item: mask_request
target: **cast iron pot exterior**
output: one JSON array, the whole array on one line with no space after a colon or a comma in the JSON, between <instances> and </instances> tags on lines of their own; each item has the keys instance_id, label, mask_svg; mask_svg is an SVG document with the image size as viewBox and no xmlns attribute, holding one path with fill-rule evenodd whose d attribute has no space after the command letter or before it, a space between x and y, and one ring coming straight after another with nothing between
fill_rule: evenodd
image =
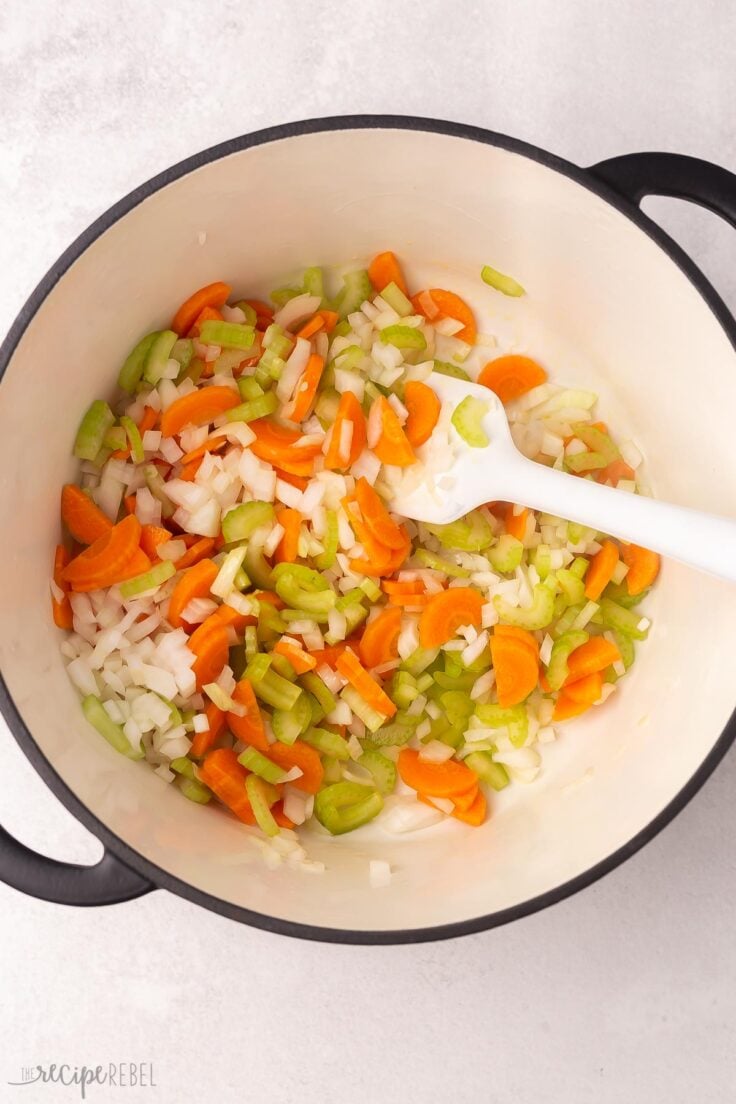
<instances>
[{"instance_id":1,"label":"cast iron pot exterior","mask_svg":"<svg viewBox=\"0 0 736 1104\"><path fill-rule=\"evenodd\" d=\"M389 944L437 940L492 928L533 913L566 898L612 870L637 851L677 815L708 778L736 738L736 713L732 716L709 753L672 801L628 842L578 876L519 905L458 923L418 928L361 931L302 924L242 908L204 892L151 863L112 832L73 793L46 758L26 726L3 680L0 684L0 707L20 747L57 797L103 844L106 852L98 864L88 867L54 861L28 849L0 827L0 879L22 891L45 900L72 905L104 905L132 899L161 887L233 919L263 929L302 938L342 943ZM687 255L637 208L641 198L649 194L677 196L709 208L736 227L736 176L717 166L694 158L666 153L640 153L616 158L582 169L521 141L474 127L423 118L394 116L342 116L282 125L234 139L190 157L143 184L97 219L59 258L29 297L0 349L0 377L4 374L17 346L40 306L67 270L99 236L148 197L195 170L236 152L293 137L323 132L386 129L446 135L507 150L552 169L612 205L658 245L695 286L736 349L736 323L722 300Z\"/></svg>"}]
</instances>

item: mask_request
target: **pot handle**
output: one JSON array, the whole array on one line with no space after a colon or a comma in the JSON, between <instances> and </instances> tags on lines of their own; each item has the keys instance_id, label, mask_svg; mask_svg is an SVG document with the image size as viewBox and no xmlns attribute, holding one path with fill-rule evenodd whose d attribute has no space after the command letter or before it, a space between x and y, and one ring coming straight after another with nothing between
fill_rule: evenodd
<instances>
[{"instance_id":1,"label":"pot handle","mask_svg":"<svg viewBox=\"0 0 736 1104\"><path fill-rule=\"evenodd\" d=\"M39 854L18 841L0 826L0 880L22 892L49 902L77 906L98 906L118 903L133 899L153 890L155 886L130 868L107 849L98 863L86 866L58 861Z\"/></svg>"},{"instance_id":2,"label":"pot handle","mask_svg":"<svg viewBox=\"0 0 736 1104\"><path fill-rule=\"evenodd\" d=\"M669 196L692 201L719 215L736 229L736 175L722 167L696 157L664 152L641 152L611 158L590 166L587 170L637 206L645 195Z\"/></svg>"}]
</instances>

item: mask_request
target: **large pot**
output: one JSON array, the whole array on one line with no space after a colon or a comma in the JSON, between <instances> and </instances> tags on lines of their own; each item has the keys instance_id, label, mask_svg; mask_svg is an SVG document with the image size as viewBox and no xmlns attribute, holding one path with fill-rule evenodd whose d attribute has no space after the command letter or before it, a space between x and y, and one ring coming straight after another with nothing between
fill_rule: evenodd
<instances>
[{"instance_id":1,"label":"large pot","mask_svg":"<svg viewBox=\"0 0 736 1104\"><path fill-rule=\"evenodd\" d=\"M252 293L275 285L307 263L342 263L390 247L402 254L413 286L452 286L475 304L503 308L507 326L562 379L599 390L606 418L645 448L654 490L675 502L736 515L736 473L732 444L736 386L736 325L694 263L636 207L647 193L676 195L704 204L736 224L736 176L706 162L669 154L634 154L583 170L521 142L474 128L423 119L361 116L293 123L234 140L186 160L142 186L99 218L51 268L22 310L0 352L3 380L0 413L0 513L9 523L0 575L2 710L21 747L58 797L106 846L103 860L89 869L53 861L31 852L0 829L0 878L46 900L82 905L123 901L161 886L237 920L286 934L344 942L389 943L439 938L491 927L557 902L615 867L655 835L694 796L736 735L730 665L736 646L736 588L668 562L649 604L654 628L621 692L592 718L571 723L545 755L544 772L531 787L515 785L498 797L489 823L477 830L452 822L409 837L391 838L376 824L336 841L315 835L308 851L329 864L324 875L237 861L245 849L241 827L219 810L190 805L149 770L117 755L82 719L78 698L67 679L50 617L47 579L57 532L59 486L76 472L70 453L75 427L90 398L110 392L121 357L140 333L161 326L191 289L221 277ZM477 276L485 261L518 277L530 293L524 300L509 302L484 289ZM371 889L367 864L370 857L389 859L395 871L389 888Z\"/></svg>"}]
</instances>

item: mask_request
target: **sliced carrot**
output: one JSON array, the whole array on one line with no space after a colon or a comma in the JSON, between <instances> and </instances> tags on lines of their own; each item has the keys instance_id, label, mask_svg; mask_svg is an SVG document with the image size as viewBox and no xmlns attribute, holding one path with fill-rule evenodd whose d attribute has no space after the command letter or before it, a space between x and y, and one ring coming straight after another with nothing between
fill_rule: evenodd
<instances>
[{"instance_id":1,"label":"sliced carrot","mask_svg":"<svg viewBox=\"0 0 736 1104\"><path fill-rule=\"evenodd\" d=\"M422 381L411 380L406 383L404 391L404 404L408 412L408 417L404 427L404 431L411 446L415 448L425 443L431 435L438 421L441 409L441 403L434 390Z\"/></svg>"},{"instance_id":2,"label":"sliced carrot","mask_svg":"<svg viewBox=\"0 0 736 1104\"><path fill-rule=\"evenodd\" d=\"M223 282L215 282L199 289L190 296L179 308L174 316L171 325L172 330L181 336L189 332L202 310L206 307L212 307L219 308L226 302L232 290L230 286Z\"/></svg>"},{"instance_id":3,"label":"sliced carrot","mask_svg":"<svg viewBox=\"0 0 736 1104\"><path fill-rule=\"evenodd\" d=\"M446 797L452 799L457 795L476 789L478 785L478 776L464 764L452 759L440 763L421 759L418 751L408 748L401 748L397 763L399 775L406 784L420 793L435 797Z\"/></svg>"},{"instance_id":4,"label":"sliced carrot","mask_svg":"<svg viewBox=\"0 0 736 1104\"><path fill-rule=\"evenodd\" d=\"M403 429L396 413L386 397L382 395L374 399L369 417L371 422L375 419L380 423L380 435L372 448L375 455L384 463L402 467L408 466L416 462L416 457Z\"/></svg>"},{"instance_id":5,"label":"sliced carrot","mask_svg":"<svg viewBox=\"0 0 736 1104\"><path fill-rule=\"evenodd\" d=\"M212 538L199 538L192 543L188 548L186 552L175 564L177 571L183 570L192 566L210 555L216 545Z\"/></svg>"},{"instance_id":6,"label":"sliced carrot","mask_svg":"<svg viewBox=\"0 0 736 1104\"><path fill-rule=\"evenodd\" d=\"M164 437L171 437L178 434L188 425L201 426L210 423L228 410L239 404L240 400L238 395L227 386L208 386L189 393L175 400L163 413L161 419L161 431Z\"/></svg>"},{"instance_id":7,"label":"sliced carrot","mask_svg":"<svg viewBox=\"0 0 736 1104\"><path fill-rule=\"evenodd\" d=\"M400 607L391 607L384 610L367 625L362 635L359 647L360 658L364 666L370 669L392 660L398 657L398 640L401 629L402 611Z\"/></svg>"},{"instance_id":8,"label":"sliced carrot","mask_svg":"<svg viewBox=\"0 0 736 1104\"><path fill-rule=\"evenodd\" d=\"M338 659L347 648L360 649L360 639L356 637L351 637L349 639L313 652L311 654L316 661L317 667L326 664L334 669Z\"/></svg>"},{"instance_id":9,"label":"sliced carrot","mask_svg":"<svg viewBox=\"0 0 736 1104\"><path fill-rule=\"evenodd\" d=\"M619 457L604 468L595 473L597 482L602 483L609 483L616 486L620 480L631 480L635 479L635 471Z\"/></svg>"},{"instance_id":10,"label":"sliced carrot","mask_svg":"<svg viewBox=\"0 0 736 1104\"><path fill-rule=\"evenodd\" d=\"M527 520L529 513L528 509L523 508L520 513L514 513L514 504L508 503L505 508L503 514L504 525L506 532L518 540L523 541L526 532Z\"/></svg>"},{"instance_id":11,"label":"sliced carrot","mask_svg":"<svg viewBox=\"0 0 736 1104\"><path fill-rule=\"evenodd\" d=\"M536 687L539 675L538 661L526 642L511 636L497 635L493 633L490 644L491 654L499 703L503 709L522 703Z\"/></svg>"},{"instance_id":12,"label":"sliced carrot","mask_svg":"<svg viewBox=\"0 0 736 1104\"><path fill-rule=\"evenodd\" d=\"M589 707L588 705L575 701L563 692L558 695L551 720L560 721L572 718L581 714L586 711Z\"/></svg>"},{"instance_id":13,"label":"sliced carrot","mask_svg":"<svg viewBox=\"0 0 736 1104\"><path fill-rule=\"evenodd\" d=\"M190 752L193 758L200 759L212 748L224 730L227 718L225 712L221 710L212 702L207 701L204 711L209 723L209 730L194 733Z\"/></svg>"},{"instance_id":14,"label":"sliced carrot","mask_svg":"<svg viewBox=\"0 0 736 1104\"><path fill-rule=\"evenodd\" d=\"M406 595L415 594L421 594L425 592L425 586L421 579L413 580L393 580L387 579L381 584L383 589L386 594Z\"/></svg>"},{"instance_id":15,"label":"sliced carrot","mask_svg":"<svg viewBox=\"0 0 736 1104\"><path fill-rule=\"evenodd\" d=\"M480 788L478 784L475 787L461 793L453 795L452 800L456 811L468 811L475 801Z\"/></svg>"},{"instance_id":16,"label":"sliced carrot","mask_svg":"<svg viewBox=\"0 0 736 1104\"><path fill-rule=\"evenodd\" d=\"M417 593L413 594L393 594L388 597L388 601L390 605L401 608L405 608L418 609L426 607L431 601L433 594L427 593Z\"/></svg>"},{"instance_id":17,"label":"sliced carrot","mask_svg":"<svg viewBox=\"0 0 736 1104\"><path fill-rule=\"evenodd\" d=\"M206 306L198 315L187 334L188 337L198 338L203 324L208 321L223 321L223 314L217 309L212 307ZM206 369L204 373L207 376L211 376L215 370L212 362L206 362Z\"/></svg>"},{"instance_id":18,"label":"sliced carrot","mask_svg":"<svg viewBox=\"0 0 736 1104\"><path fill-rule=\"evenodd\" d=\"M404 534L404 543L401 549L394 550L386 549L387 557L379 560L351 559L350 564L352 570L371 576L383 577L392 575L402 567L411 550L411 541L402 526Z\"/></svg>"},{"instance_id":19,"label":"sliced carrot","mask_svg":"<svg viewBox=\"0 0 736 1104\"><path fill-rule=\"evenodd\" d=\"M235 702L246 709L246 713L241 716L234 713L227 713L227 724L234 736L239 740L255 748L263 753L267 753L270 746L266 734L263 718L254 692L251 683L246 679L241 679L233 690L232 697Z\"/></svg>"},{"instance_id":20,"label":"sliced carrot","mask_svg":"<svg viewBox=\"0 0 736 1104\"><path fill-rule=\"evenodd\" d=\"M296 386L292 400L284 407L283 417L296 423L300 423L309 417L317 395L317 391L324 367L324 358L316 354L312 354Z\"/></svg>"},{"instance_id":21,"label":"sliced carrot","mask_svg":"<svg viewBox=\"0 0 736 1104\"><path fill-rule=\"evenodd\" d=\"M317 665L316 659L302 648L297 645L281 640L273 647L273 652L284 656L291 664L298 675L315 669Z\"/></svg>"},{"instance_id":22,"label":"sliced carrot","mask_svg":"<svg viewBox=\"0 0 736 1104\"><path fill-rule=\"evenodd\" d=\"M572 652L568 658L568 676L564 685L580 680L588 675L602 671L615 662L621 659L619 650L614 643L601 636L594 636Z\"/></svg>"},{"instance_id":23,"label":"sliced carrot","mask_svg":"<svg viewBox=\"0 0 736 1104\"><path fill-rule=\"evenodd\" d=\"M193 628L182 619L182 612L193 599L210 597L210 588L219 571L218 566L210 559L201 559L196 563L187 569L175 585L170 598L167 618L172 627L189 629Z\"/></svg>"},{"instance_id":24,"label":"sliced carrot","mask_svg":"<svg viewBox=\"0 0 736 1104\"><path fill-rule=\"evenodd\" d=\"M597 601L605 588L611 580L614 571L619 561L619 553L617 545L612 540L606 540L590 561L590 565L585 576L585 596L592 601Z\"/></svg>"},{"instance_id":25,"label":"sliced carrot","mask_svg":"<svg viewBox=\"0 0 736 1104\"><path fill-rule=\"evenodd\" d=\"M297 739L292 745L283 744L277 741L269 745L263 752L268 758L287 771L296 766L302 771L302 775L290 783L304 792L312 794L317 793L322 783L324 775L324 769L318 752L313 748L302 741Z\"/></svg>"},{"instance_id":26,"label":"sliced carrot","mask_svg":"<svg viewBox=\"0 0 736 1104\"><path fill-rule=\"evenodd\" d=\"M112 529L113 523L81 488L74 484L65 484L62 489L61 502L61 520L75 540L88 545L105 535Z\"/></svg>"},{"instance_id":27,"label":"sliced carrot","mask_svg":"<svg viewBox=\"0 0 736 1104\"><path fill-rule=\"evenodd\" d=\"M221 748L213 750L207 755L199 769L200 780L211 789L222 803L226 805L240 820L249 825L254 825L256 821L247 793L245 781L249 773L238 761L236 752L232 749Z\"/></svg>"},{"instance_id":28,"label":"sliced carrot","mask_svg":"<svg viewBox=\"0 0 736 1104\"><path fill-rule=\"evenodd\" d=\"M198 471L203 461L203 457L200 457L184 465L181 469L178 475L178 478L183 481L194 481Z\"/></svg>"},{"instance_id":29,"label":"sliced carrot","mask_svg":"<svg viewBox=\"0 0 736 1104\"><path fill-rule=\"evenodd\" d=\"M362 665L353 651L348 647L336 661L336 670L345 677L368 705L386 717L392 717L398 709L394 703Z\"/></svg>"},{"instance_id":30,"label":"sliced carrot","mask_svg":"<svg viewBox=\"0 0 736 1104\"><path fill-rule=\"evenodd\" d=\"M60 629L73 629L73 611L68 596L68 586L63 579L63 572L70 559L67 549L62 545L57 545L55 551L53 574L54 584L64 592L63 600L59 601L52 594L52 611L54 622Z\"/></svg>"},{"instance_id":31,"label":"sliced carrot","mask_svg":"<svg viewBox=\"0 0 736 1104\"><path fill-rule=\"evenodd\" d=\"M372 570L368 572L380 575L391 574L396 570L397 556L402 563L411 546L410 542L403 527L399 527L402 544L401 549L392 549L378 541L369 527L356 513L354 509L355 499L347 496L343 501L351 526L369 558L364 564L371 564ZM359 564L363 561L351 560L351 565Z\"/></svg>"},{"instance_id":32,"label":"sliced carrot","mask_svg":"<svg viewBox=\"0 0 736 1104\"><path fill-rule=\"evenodd\" d=\"M185 466L195 461L203 459L207 453L214 453L218 452L228 444L227 437L222 437L208 440L198 447L185 454L179 459L178 463Z\"/></svg>"},{"instance_id":33,"label":"sliced carrot","mask_svg":"<svg viewBox=\"0 0 736 1104\"><path fill-rule=\"evenodd\" d=\"M525 629L510 625L502 624L497 624L494 629L494 635L499 636L510 636L522 641L530 650L537 660L539 656L539 646L536 639L532 633Z\"/></svg>"},{"instance_id":34,"label":"sliced carrot","mask_svg":"<svg viewBox=\"0 0 736 1104\"><path fill-rule=\"evenodd\" d=\"M588 674L573 682L565 683L565 695L577 704L592 705L600 699L603 683L603 674L599 671Z\"/></svg>"},{"instance_id":35,"label":"sliced carrot","mask_svg":"<svg viewBox=\"0 0 736 1104\"><path fill-rule=\"evenodd\" d=\"M141 435L147 431L155 429L159 419L159 411L148 405L144 407L143 415L138 423L138 428Z\"/></svg>"},{"instance_id":36,"label":"sliced carrot","mask_svg":"<svg viewBox=\"0 0 736 1104\"><path fill-rule=\"evenodd\" d=\"M284 528L284 533L274 553L274 563L280 563L284 562L295 563L298 558L299 539L303 518L301 512L293 508L282 507L276 510L276 521Z\"/></svg>"},{"instance_id":37,"label":"sliced carrot","mask_svg":"<svg viewBox=\"0 0 736 1104\"><path fill-rule=\"evenodd\" d=\"M324 459L324 465L327 470L347 470L358 458L366 445L366 422L360 403L355 395L350 391L342 393L331 432L330 441ZM351 442L348 456L343 455L341 451L342 427L349 422L352 426Z\"/></svg>"},{"instance_id":38,"label":"sliced carrot","mask_svg":"<svg viewBox=\"0 0 736 1104\"><path fill-rule=\"evenodd\" d=\"M277 467L274 468L278 478L287 483L298 488L302 491L306 489L309 483L309 478L293 474Z\"/></svg>"},{"instance_id":39,"label":"sliced carrot","mask_svg":"<svg viewBox=\"0 0 736 1104\"><path fill-rule=\"evenodd\" d=\"M455 293L442 289L432 289L427 292L419 293L411 298L417 312L429 317L423 297L428 294L441 316L455 319L463 324L463 328L454 335L460 340L472 345L476 342L477 330L474 316L468 304Z\"/></svg>"},{"instance_id":40,"label":"sliced carrot","mask_svg":"<svg viewBox=\"0 0 736 1104\"><path fill-rule=\"evenodd\" d=\"M294 447L295 442L303 435L297 430L293 430L280 426L264 417L248 424L257 437L248 447L256 456L293 475L308 477L313 474L315 457L321 452L321 442L301 447Z\"/></svg>"},{"instance_id":41,"label":"sliced carrot","mask_svg":"<svg viewBox=\"0 0 736 1104\"><path fill-rule=\"evenodd\" d=\"M142 526L141 540L140 543L142 549L149 558L153 561L158 560L158 547L172 539L172 533L166 528L159 526L146 524Z\"/></svg>"},{"instance_id":42,"label":"sliced carrot","mask_svg":"<svg viewBox=\"0 0 736 1104\"><path fill-rule=\"evenodd\" d=\"M318 313L311 317L296 333L296 337L300 337L305 339L309 339L323 329L325 325L325 319Z\"/></svg>"},{"instance_id":43,"label":"sliced carrot","mask_svg":"<svg viewBox=\"0 0 736 1104\"><path fill-rule=\"evenodd\" d=\"M386 251L374 256L368 267L368 273L370 280L376 291L381 292L388 284L393 283L406 295L408 295L407 285L399 262L395 255L392 251Z\"/></svg>"},{"instance_id":44,"label":"sliced carrot","mask_svg":"<svg viewBox=\"0 0 736 1104\"><path fill-rule=\"evenodd\" d=\"M187 642L187 646L196 658L192 668L196 678L197 691L201 691L203 685L215 681L228 661L229 651L229 641L227 627L213 614L198 626Z\"/></svg>"},{"instance_id":45,"label":"sliced carrot","mask_svg":"<svg viewBox=\"0 0 736 1104\"><path fill-rule=\"evenodd\" d=\"M227 627L232 627L238 633L242 633L245 627L257 624L257 617L254 615L240 613L230 606L223 603L214 612L211 616L216 617Z\"/></svg>"},{"instance_id":46,"label":"sliced carrot","mask_svg":"<svg viewBox=\"0 0 736 1104\"><path fill-rule=\"evenodd\" d=\"M114 584L126 577L125 571L138 552L149 565L151 564L140 550L139 544L141 533L141 527L135 515L129 515L95 541L84 551L74 558L63 570L62 577L66 582L70 583L73 590L86 591L106 587Z\"/></svg>"},{"instance_id":47,"label":"sliced carrot","mask_svg":"<svg viewBox=\"0 0 736 1104\"><path fill-rule=\"evenodd\" d=\"M420 643L423 648L432 648L440 646L452 638L460 626L471 625L479 629L481 622L481 614L483 599L477 591L468 587L454 587L434 595L421 614L419 622L419 633Z\"/></svg>"},{"instance_id":48,"label":"sliced carrot","mask_svg":"<svg viewBox=\"0 0 736 1104\"><path fill-rule=\"evenodd\" d=\"M480 826L485 820L487 812L487 802L485 796L479 788L478 791L471 805L466 808L455 802L455 807L451 815L455 818L471 826L476 827Z\"/></svg>"},{"instance_id":49,"label":"sliced carrot","mask_svg":"<svg viewBox=\"0 0 736 1104\"><path fill-rule=\"evenodd\" d=\"M478 383L489 388L506 404L547 381L547 373L536 361L526 356L509 354L488 362L481 371L478 377Z\"/></svg>"},{"instance_id":50,"label":"sliced carrot","mask_svg":"<svg viewBox=\"0 0 736 1104\"><path fill-rule=\"evenodd\" d=\"M638 595L652 585L659 573L661 561L657 553L634 544L622 544L621 552L623 561L629 568L626 578L626 582L628 593L633 596Z\"/></svg>"},{"instance_id":51,"label":"sliced carrot","mask_svg":"<svg viewBox=\"0 0 736 1104\"><path fill-rule=\"evenodd\" d=\"M326 309L321 309L316 313L324 320L324 329L327 334L331 333L337 324L339 319L338 313L332 310Z\"/></svg>"},{"instance_id":52,"label":"sliced carrot","mask_svg":"<svg viewBox=\"0 0 736 1104\"><path fill-rule=\"evenodd\" d=\"M273 817L279 827L282 828L293 829L295 826L295 822L291 821L285 814L283 810L283 801L279 800L270 810Z\"/></svg>"},{"instance_id":53,"label":"sliced carrot","mask_svg":"<svg viewBox=\"0 0 736 1104\"><path fill-rule=\"evenodd\" d=\"M136 494L132 494L124 497L124 504L126 511L130 514L134 514L136 509Z\"/></svg>"},{"instance_id":54,"label":"sliced carrot","mask_svg":"<svg viewBox=\"0 0 736 1104\"><path fill-rule=\"evenodd\" d=\"M404 534L400 525L396 523L390 515L383 501L365 477L361 477L356 481L355 490L355 498L360 509L363 520L378 542L392 549L397 549L403 547L404 541Z\"/></svg>"}]
</instances>

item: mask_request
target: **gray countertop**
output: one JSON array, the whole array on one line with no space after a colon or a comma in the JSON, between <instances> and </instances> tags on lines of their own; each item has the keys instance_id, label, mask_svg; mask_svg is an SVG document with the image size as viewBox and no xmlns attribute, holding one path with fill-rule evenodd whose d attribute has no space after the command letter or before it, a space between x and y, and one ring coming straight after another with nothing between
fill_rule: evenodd
<instances>
[{"instance_id":1,"label":"gray countertop","mask_svg":"<svg viewBox=\"0 0 736 1104\"><path fill-rule=\"evenodd\" d=\"M678 820L623 867L571 900L506 928L446 943L382 949L301 943L239 926L160 891L118 908L76 910L40 903L0 886L0 1101L79 1100L78 1089L43 1086L10 1088L25 1065L152 1061L156 1088L88 1089L88 1100L253 1101L321 1102L486 1101L493 1103L718 1104L734 1099L736 987L736 800L736 756L732 752ZM3 147L0 159L0 330L4 331L51 261L92 219L139 182L186 155L234 135L294 118L354 112L412 113L473 123L529 140L584 165L615 154L653 148L691 153L736 169L736 135L733 124L736 9L730 2L555 0L453 4L443 0L298 5L277 0L121 4L8 0L0 17ZM92 862L100 847L55 800L1 727L4 766L0 821L29 844L59 858ZM734 232L710 214L677 201L651 200L644 206L688 249L733 309L736 305Z\"/></svg>"}]
</instances>

